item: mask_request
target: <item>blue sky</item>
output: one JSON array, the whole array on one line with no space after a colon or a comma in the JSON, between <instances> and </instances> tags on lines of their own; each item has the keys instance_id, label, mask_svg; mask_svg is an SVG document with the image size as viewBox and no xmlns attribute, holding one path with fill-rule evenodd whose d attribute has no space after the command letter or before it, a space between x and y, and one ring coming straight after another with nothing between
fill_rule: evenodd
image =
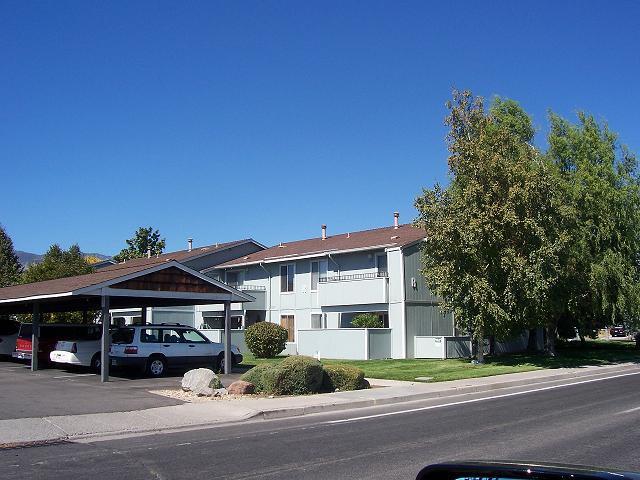
<instances>
[{"instance_id":1,"label":"blue sky","mask_svg":"<svg viewBox=\"0 0 640 480\"><path fill-rule=\"evenodd\" d=\"M4 0L0 5L0 154L3 175L0 220L18 249L42 253L54 241L65 247L77 242L84 251L116 254L139 225L153 225L166 237L168 250L184 248L189 235L199 245L250 237L267 244L319 235L321 223L326 223L330 234L389 225L396 209L405 223L414 219L413 201L424 186L447 181L444 106L453 85L486 97L498 95L516 99L532 114L539 131L538 143L544 144L547 108L574 119L575 110L588 110L607 122L634 151L640 151L638 79L640 75L640 3L632 1L604 2L423 2L328 1L126 2L29 2Z\"/></svg>"}]
</instances>

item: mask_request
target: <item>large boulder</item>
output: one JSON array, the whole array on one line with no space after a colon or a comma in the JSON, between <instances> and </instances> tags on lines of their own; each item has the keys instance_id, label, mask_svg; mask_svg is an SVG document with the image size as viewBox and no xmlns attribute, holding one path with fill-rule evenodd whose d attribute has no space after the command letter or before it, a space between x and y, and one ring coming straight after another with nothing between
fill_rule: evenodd
<instances>
[{"instance_id":1,"label":"large boulder","mask_svg":"<svg viewBox=\"0 0 640 480\"><path fill-rule=\"evenodd\" d=\"M190 391L200 396L214 396L215 390L223 388L219 378L212 370L204 368L199 368L185 372L181 384L183 391Z\"/></svg>"},{"instance_id":2,"label":"large boulder","mask_svg":"<svg viewBox=\"0 0 640 480\"><path fill-rule=\"evenodd\" d=\"M228 386L227 390L229 394L243 395L247 394L251 394L255 393L255 385L249 382L241 380L237 380L239 381L234 382Z\"/></svg>"}]
</instances>

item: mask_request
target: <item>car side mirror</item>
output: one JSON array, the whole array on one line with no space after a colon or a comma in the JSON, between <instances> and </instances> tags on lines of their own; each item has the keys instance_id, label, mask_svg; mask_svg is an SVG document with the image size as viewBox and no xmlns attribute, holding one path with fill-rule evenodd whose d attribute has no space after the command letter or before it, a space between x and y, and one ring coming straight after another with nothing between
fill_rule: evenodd
<instances>
[{"instance_id":1,"label":"car side mirror","mask_svg":"<svg viewBox=\"0 0 640 480\"><path fill-rule=\"evenodd\" d=\"M421 470L415 480L592 480L596 479L623 480L640 480L640 474L632 472L614 471L606 469L594 469L590 467L578 466L543 464L510 463L472 462L462 462L458 463L445 463L429 465Z\"/></svg>"}]
</instances>

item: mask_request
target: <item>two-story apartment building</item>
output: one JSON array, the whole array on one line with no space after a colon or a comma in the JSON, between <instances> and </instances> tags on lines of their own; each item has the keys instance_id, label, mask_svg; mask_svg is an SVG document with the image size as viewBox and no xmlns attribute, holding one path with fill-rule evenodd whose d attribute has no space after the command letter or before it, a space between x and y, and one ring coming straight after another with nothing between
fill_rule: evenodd
<instances>
[{"instance_id":1,"label":"two-story apartment building","mask_svg":"<svg viewBox=\"0 0 640 480\"><path fill-rule=\"evenodd\" d=\"M328 235L323 225L320 237L283 243L273 247L259 250L204 270L208 274L245 291L256 298L256 302L235 305L234 315L245 327L257 321L268 321L280 324L288 330L287 352L333 358L414 358L415 337L430 336L454 336L453 315L443 315L438 308L439 301L429 291L420 273L420 247L425 232L411 225L399 225L396 213L393 226L363 231ZM386 328L378 329L359 329L352 326L353 316L365 312L377 314ZM196 314L196 321L211 327L211 317L222 317L218 306L211 306Z\"/></svg>"}]
</instances>

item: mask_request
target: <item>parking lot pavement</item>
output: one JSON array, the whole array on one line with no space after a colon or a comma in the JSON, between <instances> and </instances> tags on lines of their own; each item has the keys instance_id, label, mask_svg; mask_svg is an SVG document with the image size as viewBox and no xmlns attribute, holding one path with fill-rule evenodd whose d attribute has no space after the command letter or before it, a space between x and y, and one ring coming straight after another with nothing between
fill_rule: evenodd
<instances>
[{"instance_id":1,"label":"parking lot pavement","mask_svg":"<svg viewBox=\"0 0 640 480\"><path fill-rule=\"evenodd\" d=\"M0 420L65 415L74 415L90 413L104 413L136 410L181 404L181 401L149 393L150 390L173 388L179 388L183 372L179 371L170 372L169 376L157 379L134 376L127 372L113 372L109 383L100 383L100 376L83 369L48 368L32 373L28 365L9 361L0 361ZM240 374L234 374L220 377L225 385L239 378Z\"/></svg>"}]
</instances>

